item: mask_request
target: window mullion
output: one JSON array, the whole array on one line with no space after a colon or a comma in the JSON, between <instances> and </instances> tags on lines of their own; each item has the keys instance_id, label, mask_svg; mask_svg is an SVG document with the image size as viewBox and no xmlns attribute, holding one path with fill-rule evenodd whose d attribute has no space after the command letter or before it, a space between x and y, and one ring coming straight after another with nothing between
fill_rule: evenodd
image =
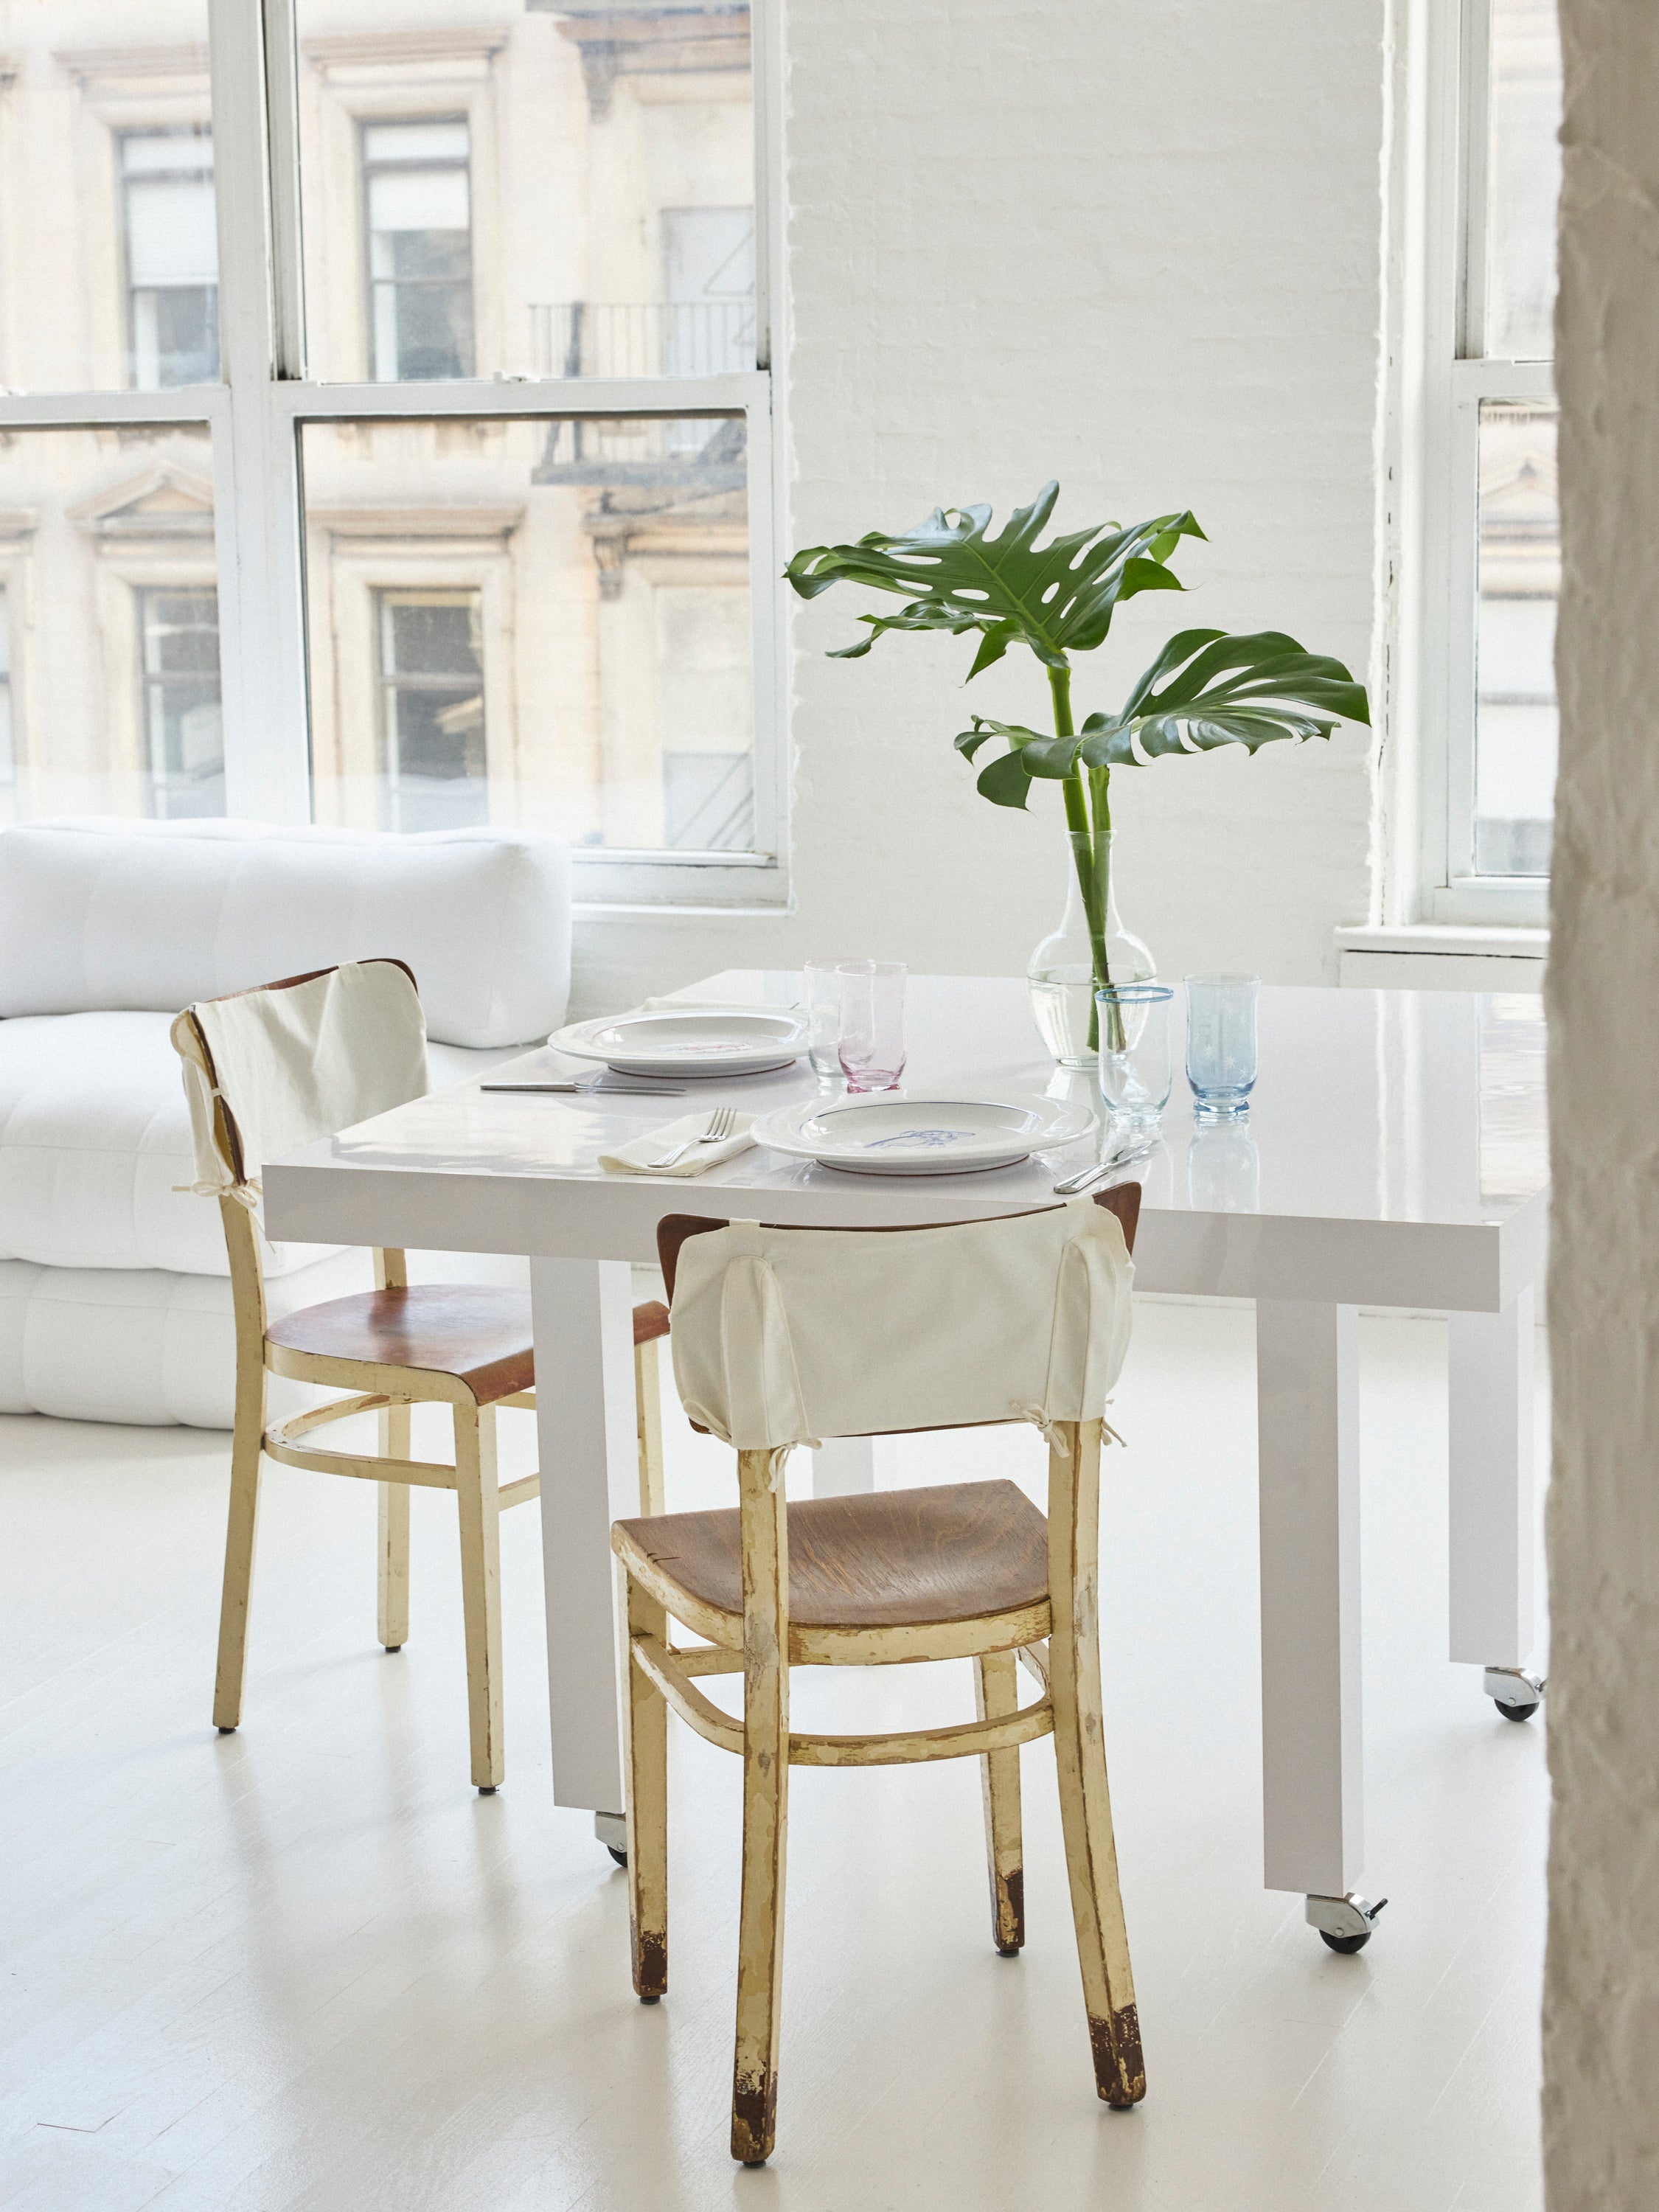
<instances>
[{"instance_id":1,"label":"window mullion","mask_svg":"<svg viewBox=\"0 0 1659 2212\"><path fill-rule=\"evenodd\" d=\"M306 343L301 230L297 53L294 0L264 0L264 106L270 167L270 282L273 315L271 356L276 377L296 380L306 374Z\"/></svg>"},{"instance_id":2,"label":"window mullion","mask_svg":"<svg viewBox=\"0 0 1659 2212\"><path fill-rule=\"evenodd\" d=\"M305 698L297 455L291 429L273 403L272 373L276 352L263 15L249 0L210 0L220 272L221 351L230 400L229 454L216 464L223 501L218 537L228 808L234 814L290 823L309 818L309 769Z\"/></svg>"}]
</instances>

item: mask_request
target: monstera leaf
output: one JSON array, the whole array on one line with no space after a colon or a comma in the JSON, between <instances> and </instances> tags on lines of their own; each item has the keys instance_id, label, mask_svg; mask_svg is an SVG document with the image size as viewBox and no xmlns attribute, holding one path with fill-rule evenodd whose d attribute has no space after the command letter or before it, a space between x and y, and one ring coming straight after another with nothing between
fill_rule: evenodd
<instances>
[{"instance_id":1,"label":"monstera leaf","mask_svg":"<svg viewBox=\"0 0 1659 2212\"><path fill-rule=\"evenodd\" d=\"M861 658L886 631L979 632L981 641L969 678L1001 658L1011 643L1023 642L1051 670L1066 671L1068 653L1092 649L1104 641L1115 605L1145 590L1182 588L1165 563L1181 538L1204 536L1189 512L1164 515L1127 529L1107 524L1054 538L1044 548L1035 544L1059 495L1052 481L994 537L988 536L993 510L985 506L935 511L920 527L896 537L875 531L854 544L805 548L788 562L787 577L800 597L811 599L840 582L854 582L909 599L902 612L860 616L870 634L830 657Z\"/></svg>"},{"instance_id":2,"label":"monstera leaf","mask_svg":"<svg viewBox=\"0 0 1659 2212\"><path fill-rule=\"evenodd\" d=\"M1236 744L1252 752L1273 739L1328 737L1338 718L1369 722L1367 693L1341 662L1307 653L1294 638L1273 631L1234 635L1211 629L1194 629L1174 636L1139 679L1117 714L1092 714L1076 734L1051 735L977 716L954 744L970 760L993 739L1003 738L1010 748L981 772L976 787L994 803L1023 809L1033 779L1066 781L1080 770L1139 765L1162 755L1202 751Z\"/></svg>"}]
</instances>

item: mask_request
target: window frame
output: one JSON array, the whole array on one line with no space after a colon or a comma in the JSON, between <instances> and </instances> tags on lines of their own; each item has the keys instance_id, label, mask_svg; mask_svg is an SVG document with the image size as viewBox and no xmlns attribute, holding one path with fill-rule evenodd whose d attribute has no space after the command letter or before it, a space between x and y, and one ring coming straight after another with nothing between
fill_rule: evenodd
<instances>
[{"instance_id":1,"label":"window frame","mask_svg":"<svg viewBox=\"0 0 1659 2212\"><path fill-rule=\"evenodd\" d=\"M781 566L783 495L775 459L771 312L780 291L775 207L780 174L774 0L750 0L757 258L757 368L710 376L569 380L518 375L430 382L307 381L300 204L298 57L294 0L207 0L218 261L220 381L157 389L0 395L0 429L203 422L212 439L228 813L291 825L312 820L301 431L307 422L739 415L746 424L750 623L755 702L755 845L748 854L574 848L574 896L585 906L732 908L782 905L787 898Z\"/></svg>"},{"instance_id":2,"label":"window frame","mask_svg":"<svg viewBox=\"0 0 1659 2212\"><path fill-rule=\"evenodd\" d=\"M1395 196L1395 214L1416 235L1395 241L1395 267L1406 270L1404 353L1415 365L1395 390L1394 538L1417 578L1398 615L1389 721L1418 735L1414 778L1396 763L1393 781L1397 820L1415 812L1419 855L1413 897L1390 899L1395 919L1454 925L1537 927L1547 918L1548 878L1478 875L1474 871L1480 410L1484 401L1553 402L1553 362L1484 356L1492 0L1416 0L1417 56L1405 61L1407 80L1396 155L1420 147L1419 181Z\"/></svg>"}]
</instances>

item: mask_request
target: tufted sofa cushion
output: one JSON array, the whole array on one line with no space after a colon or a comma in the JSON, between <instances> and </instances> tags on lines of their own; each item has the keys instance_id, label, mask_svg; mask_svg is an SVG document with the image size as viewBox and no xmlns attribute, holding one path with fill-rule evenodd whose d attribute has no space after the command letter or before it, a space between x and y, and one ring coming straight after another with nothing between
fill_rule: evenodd
<instances>
[{"instance_id":1,"label":"tufted sofa cushion","mask_svg":"<svg viewBox=\"0 0 1659 2212\"><path fill-rule=\"evenodd\" d=\"M167 1037L171 1018L163 1012L98 1012L0 1021L0 1257L57 1267L104 1270L150 1269L223 1278L229 1271L217 1204L173 1188L194 1182L197 1170L179 1063ZM435 1088L511 1057L507 1049L476 1053L430 1046L428 1073ZM267 1248L267 1272L276 1277L309 1265L336 1248L294 1243Z\"/></svg>"},{"instance_id":2,"label":"tufted sofa cushion","mask_svg":"<svg viewBox=\"0 0 1659 2212\"><path fill-rule=\"evenodd\" d=\"M213 820L172 823L91 819L17 825L0 832L0 1018L144 1011L175 1014L187 1004L351 960L391 955L413 970L433 1040L476 1049L538 1041L565 1018L570 963L568 851L557 839L483 828L404 836Z\"/></svg>"}]
</instances>

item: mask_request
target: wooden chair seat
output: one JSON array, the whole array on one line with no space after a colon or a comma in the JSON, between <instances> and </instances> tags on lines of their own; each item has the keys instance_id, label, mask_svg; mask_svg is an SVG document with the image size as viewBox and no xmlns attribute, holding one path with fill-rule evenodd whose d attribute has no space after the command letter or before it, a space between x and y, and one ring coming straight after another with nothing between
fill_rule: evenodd
<instances>
[{"instance_id":1,"label":"wooden chair seat","mask_svg":"<svg viewBox=\"0 0 1659 2212\"><path fill-rule=\"evenodd\" d=\"M445 1375L462 1381L479 1404L491 1404L533 1388L534 1370L531 1303L527 1293L503 1286L479 1285L416 1285L348 1296L299 1310L267 1327L268 1343L302 1355ZM653 1301L634 1310L635 1347L668 1334L666 1306Z\"/></svg>"},{"instance_id":2,"label":"wooden chair seat","mask_svg":"<svg viewBox=\"0 0 1659 2212\"><path fill-rule=\"evenodd\" d=\"M788 1618L793 1627L858 1630L930 1626L970 1620L1042 1605L1048 1594L1048 1523L1043 1515L1012 1481L1001 1480L799 1501L789 1507ZM684 1513L617 1523L616 1542L625 1560L631 1547L690 1600L728 1617L740 1643L743 1613L740 1508Z\"/></svg>"}]
</instances>

